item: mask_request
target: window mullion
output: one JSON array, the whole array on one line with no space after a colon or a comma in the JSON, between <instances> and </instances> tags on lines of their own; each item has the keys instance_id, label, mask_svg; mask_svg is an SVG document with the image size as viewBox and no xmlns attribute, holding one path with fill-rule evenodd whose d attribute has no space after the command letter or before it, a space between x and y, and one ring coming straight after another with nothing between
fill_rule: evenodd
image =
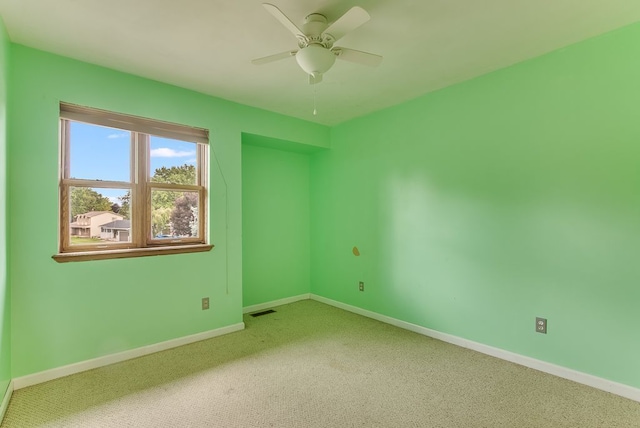
<instances>
[{"instance_id":1,"label":"window mullion","mask_svg":"<svg viewBox=\"0 0 640 428\"><path fill-rule=\"evenodd\" d=\"M148 146L149 140L148 135L136 133L132 133L135 141L136 158L134 167L136 176L134 185L135 195L133 198L133 208L132 223L136 239L136 244L142 247L147 245L147 230L146 226L149 215L147 189L149 158L148 160Z\"/></svg>"},{"instance_id":2,"label":"window mullion","mask_svg":"<svg viewBox=\"0 0 640 428\"><path fill-rule=\"evenodd\" d=\"M203 187L198 185L176 184L160 182L153 182L149 181L146 186L152 189L163 190L167 190L172 191L170 190L179 191L181 190L186 191L192 191L197 192Z\"/></svg>"},{"instance_id":3,"label":"window mullion","mask_svg":"<svg viewBox=\"0 0 640 428\"><path fill-rule=\"evenodd\" d=\"M129 182L113 181L97 180L77 179L63 179L62 182L64 184L73 187L82 187L101 188L114 189L127 188L131 188L131 183Z\"/></svg>"}]
</instances>

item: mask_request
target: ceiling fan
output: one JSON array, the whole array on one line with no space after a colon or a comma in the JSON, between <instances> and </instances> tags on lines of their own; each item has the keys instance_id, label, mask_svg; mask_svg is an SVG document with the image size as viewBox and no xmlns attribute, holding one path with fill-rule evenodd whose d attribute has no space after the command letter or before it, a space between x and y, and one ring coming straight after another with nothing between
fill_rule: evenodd
<instances>
[{"instance_id":1,"label":"ceiling fan","mask_svg":"<svg viewBox=\"0 0 640 428\"><path fill-rule=\"evenodd\" d=\"M307 16L301 29L295 24L275 5L267 3L262 3L266 10L270 13L298 38L298 49L290 50L280 53L252 60L253 64L260 65L290 57L295 56L299 66L309 75L309 84L321 83L323 74L331 68L337 58L369 66L377 66L382 60L382 56L347 48L334 46L334 43L369 20L370 16L365 10L357 6L353 7L333 23L329 24L325 16L318 13L313 13Z\"/></svg>"}]
</instances>

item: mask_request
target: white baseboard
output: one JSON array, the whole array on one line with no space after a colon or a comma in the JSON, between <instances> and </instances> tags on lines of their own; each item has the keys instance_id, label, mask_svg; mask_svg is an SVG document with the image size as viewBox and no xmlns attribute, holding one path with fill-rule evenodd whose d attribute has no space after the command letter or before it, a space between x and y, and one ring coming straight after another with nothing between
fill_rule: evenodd
<instances>
[{"instance_id":1,"label":"white baseboard","mask_svg":"<svg viewBox=\"0 0 640 428\"><path fill-rule=\"evenodd\" d=\"M500 349L403 321L354 306L343 303L313 294L305 294L243 308L243 313L254 312L303 300L310 299L427 336L540 371L640 402L640 389L560 366ZM244 322L233 325L134 349L89 360L25 376L13 379L9 384L0 408L0 422L4 415L13 391L22 388L73 374L184 345L238 331L244 330Z\"/></svg>"},{"instance_id":2,"label":"white baseboard","mask_svg":"<svg viewBox=\"0 0 640 428\"><path fill-rule=\"evenodd\" d=\"M255 312L268 309L277 306L279 306L303 300L307 300L311 298L311 294L307 293L301 295L285 298L269 302L248 306L243 308L243 314Z\"/></svg>"},{"instance_id":3,"label":"white baseboard","mask_svg":"<svg viewBox=\"0 0 640 428\"><path fill-rule=\"evenodd\" d=\"M389 324L433 338L517 364L566 379L627 398L636 401L640 402L640 389L574 370L483 344L427 328L390 317L313 294L311 294L310 299Z\"/></svg>"},{"instance_id":4,"label":"white baseboard","mask_svg":"<svg viewBox=\"0 0 640 428\"><path fill-rule=\"evenodd\" d=\"M0 405L0 424L3 420L10 401L14 388L13 381L10 381L5 392L5 394L1 404Z\"/></svg>"},{"instance_id":5,"label":"white baseboard","mask_svg":"<svg viewBox=\"0 0 640 428\"><path fill-rule=\"evenodd\" d=\"M48 370L13 379L13 386L16 390L55 379L93 369L124 361L146 355L215 337L242 330L244 329L244 323L239 323L217 329L182 337L125 351Z\"/></svg>"}]
</instances>

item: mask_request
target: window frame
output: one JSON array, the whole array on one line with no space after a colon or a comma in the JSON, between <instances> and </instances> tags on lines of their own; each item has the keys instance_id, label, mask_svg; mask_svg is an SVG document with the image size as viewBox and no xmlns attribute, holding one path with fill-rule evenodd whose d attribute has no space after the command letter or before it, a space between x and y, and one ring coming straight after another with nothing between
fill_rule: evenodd
<instances>
[{"instance_id":1,"label":"window frame","mask_svg":"<svg viewBox=\"0 0 640 428\"><path fill-rule=\"evenodd\" d=\"M58 262L91 260L208 251L214 246L208 243L208 155L209 130L155 120L132 116L60 102L59 129L60 158L59 173L59 226L58 253L52 257ZM71 244L71 190L74 186L95 189L127 189L131 191L130 212L131 229L130 234L130 242L115 242L102 245L90 244ZM80 179L70 177L71 161L71 147L70 122L77 122L106 127L129 132L130 138L130 178L129 182L119 181ZM161 190L193 192L198 194L198 236L172 239L154 237L152 232L151 205L151 194L153 190ZM190 185L164 183L151 181L151 172L150 137L153 136L195 143L196 151L196 184Z\"/></svg>"}]
</instances>

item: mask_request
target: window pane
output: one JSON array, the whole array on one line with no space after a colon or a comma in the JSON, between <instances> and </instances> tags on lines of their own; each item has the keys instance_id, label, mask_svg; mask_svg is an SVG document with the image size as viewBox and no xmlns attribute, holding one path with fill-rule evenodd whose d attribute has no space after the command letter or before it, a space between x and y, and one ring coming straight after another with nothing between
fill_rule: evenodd
<instances>
[{"instance_id":1,"label":"window pane","mask_svg":"<svg viewBox=\"0 0 640 428\"><path fill-rule=\"evenodd\" d=\"M198 144L163 138L155 136L150 136L150 171L151 181L164 183L196 185L197 162L196 149Z\"/></svg>"},{"instance_id":2,"label":"window pane","mask_svg":"<svg viewBox=\"0 0 640 428\"><path fill-rule=\"evenodd\" d=\"M151 232L154 239L160 239L194 237L199 237L199 223L198 212L200 200L198 192L160 190L154 189L151 193Z\"/></svg>"},{"instance_id":3,"label":"window pane","mask_svg":"<svg viewBox=\"0 0 640 428\"><path fill-rule=\"evenodd\" d=\"M130 189L115 189L80 187L70 187L70 215L71 215L69 232L71 245L102 245L119 242L131 242L130 199Z\"/></svg>"},{"instance_id":4,"label":"window pane","mask_svg":"<svg viewBox=\"0 0 640 428\"><path fill-rule=\"evenodd\" d=\"M131 139L130 132L122 130L77 122L69 121L70 145L70 178L110 181L122 181L129 182L131 177L130 172L130 144Z\"/></svg>"}]
</instances>

